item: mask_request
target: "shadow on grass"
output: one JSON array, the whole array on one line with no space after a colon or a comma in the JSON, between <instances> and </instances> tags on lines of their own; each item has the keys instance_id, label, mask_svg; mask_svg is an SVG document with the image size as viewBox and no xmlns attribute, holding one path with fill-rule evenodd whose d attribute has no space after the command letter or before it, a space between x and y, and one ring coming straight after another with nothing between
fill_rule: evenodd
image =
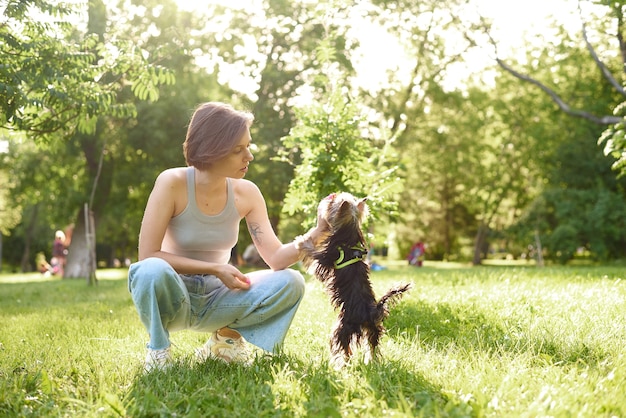
<instances>
[{"instance_id":1,"label":"shadow on grass","mask_svg":"<svg viewBox=\"0 0 626 418\"><path fill-rule=\"evenodd\" d=\"M600 347L590 347L581 342L573 345L566 343L550 334L549 330L539 331L532 331L519 324L513 324L507 329L494 323L479 311L468 306L456 307L446 304L429 304L422 301L408 301L396 307L385 323L391 338L404 336L427 348L438 350L454 345L462 348L469 353L479 351L494 355L507 352L515 355L525 353L535 357L538 363L558 365L563 364L572 364L581 362L587 365L600 363L610 355Z\"/></svg>"},{"instance_id":2,"label":"shadow on grass","mask_svg":"<svg viewBox=\"0 0 626 418\"><path fill-rule=\"evenodd\" d=\"M469 405L457 399L450 398L421 376L411 372L409 368L400 361L388 361L369 364L357 363L335 371L325 361L310 363L284 355L278 355L273 357L257 360L250 366L230 364L210 360L202 364L190 365L182 362L167 370L138 375L124 398L124 413L129 416L222 416L233 415L243 417L288 416L341 417L347 414L351 416L376 416L394 411L402 416L435 416L446 410L445 416L473 416Z\"/></svg>"}]
</instances>

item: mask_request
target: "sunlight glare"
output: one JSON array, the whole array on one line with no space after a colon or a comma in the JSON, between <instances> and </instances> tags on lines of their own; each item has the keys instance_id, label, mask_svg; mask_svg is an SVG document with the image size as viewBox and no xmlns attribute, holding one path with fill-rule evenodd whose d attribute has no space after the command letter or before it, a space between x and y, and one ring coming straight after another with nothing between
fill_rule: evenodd
<instances>
[{"instance_id":1,"label":"sunlight glare","mask_svg":"<svg viewBox=\"0 0 626 418\"><path fill-rule=\"evenodd\" d=\"M521 53L524 43L532 39L536 42L544 42L551 32L546 30L554 19L571 31L579 30L580 23L577 12L577 0L527 0L523 2L495 0L471 0L469 4L474 6L477 13L493 21L492 34L498 45L498 53L508 58ZM410 67L407 56L395 38L380 27L368 21L357 11L351 21L353 26L352 33L359 38L360 46L353 51L354 64L357 71L356 84L373 92L388 83L388 73L392 71L397 81L405 81L410 75ZM487 67L495 65L493 48L488 45L483 45L479 48L464 54L465 63L452 65L447 73L447 83L450 89L464 85L469 74L481 72ZM238 9L262 7L262 0L176 0L182 10L201 10L210 4L219 4ZM249 93L249 89L254 89L255 82L249 81L245 83L245 91ZM357 3L354 8L358 9L360 4ZM243 80L237 80L237 85Z\"/></svg>"}]
</instances>

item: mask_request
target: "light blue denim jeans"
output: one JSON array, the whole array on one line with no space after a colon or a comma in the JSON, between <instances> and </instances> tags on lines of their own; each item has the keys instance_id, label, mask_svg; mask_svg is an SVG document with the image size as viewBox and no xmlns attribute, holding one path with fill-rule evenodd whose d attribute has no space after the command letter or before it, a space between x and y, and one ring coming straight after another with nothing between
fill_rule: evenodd
<instances>
[{"instance_id":1,"label":"light blue denim jeans","mask_svg":"<svg viewBox=\"0 0 626 418\"><path fill-rule=\"evenodd\" d=\"M163 349L170 346L170 332L187 329L203 332L212 332L224 327L236 329L249 343L271 352L282 345L287 332L304 294L305 284L301 273L291 269L277 271L263 270L247 273L252 285L248 290L230 290L214 275L187 275L179 274L163 259L154 257L142 260L130 266L128 280L129 290L140 317L149 334L148 349Z\"/></svg>"}]
</instances>

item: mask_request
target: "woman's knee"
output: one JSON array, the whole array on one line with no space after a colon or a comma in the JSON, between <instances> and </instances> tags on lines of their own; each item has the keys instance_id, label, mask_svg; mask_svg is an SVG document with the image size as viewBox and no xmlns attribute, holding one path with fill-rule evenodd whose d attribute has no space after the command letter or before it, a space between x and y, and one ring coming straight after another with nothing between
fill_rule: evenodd
<instances>
[{"instance_id":1,"label":"woman's knee","mask_svg":"<svg viewBox=\"0 0 626 418\"><path fill-rule=\"evenodd\" d=\"M289 293L294 299L294 301L299 301L304 296L305 288L305 282L304 278L301 273L295 270L291 269L286 269L281 271L284 284L285 291Z\"/></svg>"},{"instance_id":2,"label":"woman's knee","mask_svg":"<svg viewBox=\"0 0 626 418\"><path fill-rule=\"evenodd\" d=\"M132 293L145 290L149 288L152 289L162 286L169 281L175 271L173 269L165 260L157 257L151 257L132 264L129 269L129 291Z\"/></svg>"}]
</instances>

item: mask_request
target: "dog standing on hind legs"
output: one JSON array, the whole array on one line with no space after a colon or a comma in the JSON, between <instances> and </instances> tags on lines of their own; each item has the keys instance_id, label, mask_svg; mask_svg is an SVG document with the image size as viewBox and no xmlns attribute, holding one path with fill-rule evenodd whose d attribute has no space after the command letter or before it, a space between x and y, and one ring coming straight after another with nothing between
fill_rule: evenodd
<instances>
[{"instance_id":1,"label":"dog standing on hind legs","mask_svg":"<svg viewBox=\"0 0 626 418\"><path fill-rule=\"evenodd\" d=\"M352 345L364 346L366 354L365 359L366 363L377 356L377 349L385 330L383 323L392 305L400 300L402 295L411 288L411 284L400 285L390 289L377 302L369 278L369 265L364 261L368 251L361 224L368 212L365 198L358 199L347 192L331 194L321 201L318 207L318 213L329 225L329 233L319 239L319 244L315 246L307 236L297 237L296 246L304 254L303 263L325 286L334 308L339 310L339 316L332 332L330 342L332 362L338 367L342 366L353 356Z\"/></svg>"}]
</instances>

